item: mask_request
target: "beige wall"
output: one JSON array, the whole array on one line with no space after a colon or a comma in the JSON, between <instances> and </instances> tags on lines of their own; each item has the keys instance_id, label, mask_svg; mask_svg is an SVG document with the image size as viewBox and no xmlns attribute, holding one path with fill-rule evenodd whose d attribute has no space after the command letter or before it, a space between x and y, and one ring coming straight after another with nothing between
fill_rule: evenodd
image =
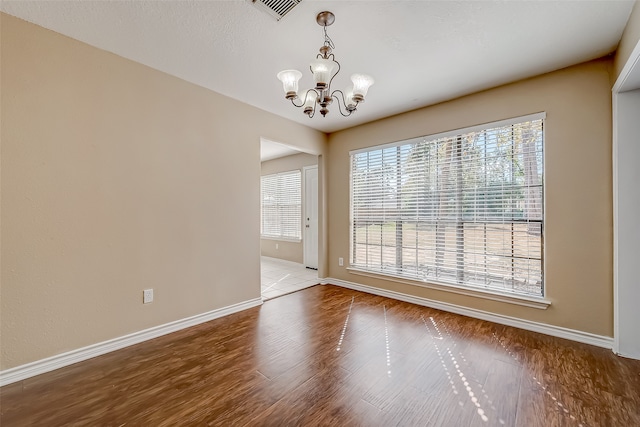
<instances>
[{"instance_id":1,"label":"beige wall","mask_svg":"<svg viewBox=\"0 0 640 427\"><path fill-rule=\"evenodd\" d=\"M335 278L491 312L607 336L612 336L612 213L611 126L610 60L598 60L422 109L385 119L330 135L327 162L331 165L328 179L329 215L329 276ZM547 311L487 300L352 274L338 264L338 257L349 258L349 150L411 138L534 113L546 111L545 139L545 265L546 297L553 302Z\"/></svg>"},{"instance_id":2,"label":"beige wall","mask_svg":"<svg viewBox=\"0 0 640 427\"><path fill-rule=\"evenodd\" d=\"M634 7L627 23L621 39L615 56L614 67L615 71L613 75L613 80L614 82L619 75L634 49L640 40L640 1L636 0Z\"/></svg>"},{"instance_id":3,"label":"beige wall","mask_svg":"<svg viewBox=\"0 0 640 427\"><path fill-rule=\"evenodd\" d=\"M260 296L259 259L259 217L260 137L279 141L318 155L323 153L326 135L149 68L9 16L1 14L1 222L1 328L2 344L0 369L5 369ZM155 302L142 305L142 289L155 288Z\"/></svg>"},{"instance_id":4,"label":"beige wall","mask_svg":"<svg viewBox=\"0 0 640 427\"><path fill-rule=\"evenodd\" d=\"M299 263L304 263L304 252L303 241L297 242L287 241L272 239L261 239L261 254L265 256L287 260ZM266 175L295 170L300 170L302 174L305 166L318 165L318 157L305 153L300 153L280 158L262 162L261 175Z\"/></svg>"}]
</instances>

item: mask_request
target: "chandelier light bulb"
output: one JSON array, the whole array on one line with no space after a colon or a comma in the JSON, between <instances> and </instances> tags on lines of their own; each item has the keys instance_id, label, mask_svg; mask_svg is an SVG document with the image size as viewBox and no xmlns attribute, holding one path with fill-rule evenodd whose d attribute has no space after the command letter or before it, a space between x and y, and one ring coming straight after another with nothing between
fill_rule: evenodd
<instances>
[{"instance_id":1,"label":"chandelier light bulb","mask_svg":"<svg viewBox=\"0 0 640 427\"><path fill-rule=\"evenodd\" d=\"M308 115L312 114L315 108L315 104L317 101L317 97L318 97L317 93L313 90L309 90L306 95L303 112Z\"/></svg>"},{"instance_id":2,"label":"chandelier light bulb","mask_svg":"<svg viewBox=\"0 0 640 427\"><path fill-rule=\"evenodd\" d=\"M323 90L327 88L331 80L336 73L337 72L338 64L334 61L328 59L320 58L311 61L310 67L312 72L314 76L315 88L319 90Z\"/></svg>"},{"instance_id":3,"label":"chandelier light bulb","mask_svg":"<svg viewBox=\"0 0 640 427\"><path fill-rule=\"evenodd\" d=\"M350 86L345 90L344 94L345 100L345 104L347 111L354 111L356 108L356 104L358 103L354 100L353 87L354 86Z\"/></svg>"},{"instance_id":4,"label":"chandelier light bulb","mask_svg":"<svg viewBox=\"0 0 640 427\"><path fill-rule=\"evenodd\" d=\"M363 102L369 88L374 83L374 79L370 76L365 74L354 74L350 77L353 83L353 99L358 102Z\"/></svg>"},{"instance_id":5,"label":"chandelier light bulb","mask_svg":"<svg viewBox=\"0 0 640 427\"><path fill-rule=\"evenodd\" d=\"M286 99L293 99L297 97L298 89L298 83L303 74L297 70L285 70L278 73L277 77L283 84Z\"/></svg>"}]
</instances>

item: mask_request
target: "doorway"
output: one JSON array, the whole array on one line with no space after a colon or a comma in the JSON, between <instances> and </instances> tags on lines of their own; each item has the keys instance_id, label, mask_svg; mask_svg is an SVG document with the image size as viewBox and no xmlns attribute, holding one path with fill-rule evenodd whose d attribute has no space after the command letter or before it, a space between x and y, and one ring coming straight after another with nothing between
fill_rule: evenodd
<instances>
[{"instance_id":1,"label":"doorway","mask_svg":"<svg viewBox=\"0 0 640 427\"><path fill-rule=\"evenodd\" d=\"M637 220L640 214L640 195L637 186L640 176L637 163L640 158L640 145L638 141L640 133L640 124L637 119L640 115L640 40L630 56L613 87L613 179L614 253L614 352L628 358L640 359L640 336L637 331L637 326L640 322L640 312L637 307L640 296L637 275L637 247L640 236L640 226Z\"/></svg>"},{"instance_id":2,"label":"doorway","mask_svg":"<svg viewBox=\"0 0 640 427\"><path fill-rule=\"evenodd\" d=\"M261 211L261 299L266 300L318 284L319 248L319 224L320 212L318 166L319 159L318 155L305 152L294 147L262 139L261 144L261 179L260 183Z\"/></svg>"}]
</instances>

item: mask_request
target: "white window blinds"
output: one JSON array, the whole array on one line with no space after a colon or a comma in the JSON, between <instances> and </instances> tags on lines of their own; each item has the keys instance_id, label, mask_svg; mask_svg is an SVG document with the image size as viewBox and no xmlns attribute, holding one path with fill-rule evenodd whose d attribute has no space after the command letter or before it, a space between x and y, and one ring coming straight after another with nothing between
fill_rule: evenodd
<instances>
[{"instance_id":1,"label":"white window blinds","mask_svg":"<svg viewBox=\"0 0 640 427\"><path fill-rule=\"evenodd\" d=\"M437 136L419 138L351 153L351 266L358 269L418 280L534 296L543 296L543 114Z\"/></svg>"},{"instance_id":2,"label":"white window blinds","mask_svg":"<svg viewBox=\"0 0 640 427\"><path fill-rule=\"evenodd\" d=\"M300 170L261 176L261 237L289 240L287 239L301 240L301 174Z\"/></svg>"}]
</instances>

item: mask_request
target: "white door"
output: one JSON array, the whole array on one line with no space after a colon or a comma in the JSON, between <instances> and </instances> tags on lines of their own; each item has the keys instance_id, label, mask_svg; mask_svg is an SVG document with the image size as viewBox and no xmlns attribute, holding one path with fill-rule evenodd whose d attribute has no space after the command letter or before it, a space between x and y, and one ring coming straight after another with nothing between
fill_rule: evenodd
<instances>
[{"instance_id":1,"label":"white door","mask_svg":"<svg viewBox=\"0 0 640 427\"><path fill-rule=\"evenodd\" d=\"M317 166L304 167L304 221L304 262L306 267L316 269L318 268L318 173Z\"/></svg>"}]
</instances>

